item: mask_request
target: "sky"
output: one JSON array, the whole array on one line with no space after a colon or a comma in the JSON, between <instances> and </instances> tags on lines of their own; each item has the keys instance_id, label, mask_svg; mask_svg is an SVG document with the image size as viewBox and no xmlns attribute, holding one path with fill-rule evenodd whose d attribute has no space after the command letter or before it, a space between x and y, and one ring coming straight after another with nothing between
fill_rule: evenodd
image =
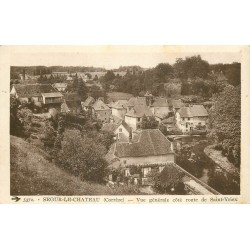
<instances>
[{"instance_id":1,"label":"sky","mask_svg":"<svg viewBox=\"0 0 250 250\"><path fill-rule=\"evenodd\" d=\"M48 47L44 46L40 47L36 46L22 46L17 48L11 49L11 65L16 66L34 66L38 65L51 66L87 66L102 67L108 69L120 68L118 66L125 66L138 65L144 68L151 68L160 63L175 63L176 58L183 58L195 55L201 55L202 59L207 60L210 64L221 63L225 63L240 62L241 57L239 48L223 46L217 47L208 46L210 47L191 46L186 47L176 46L73 46L59 46L55 47L51 46Z\"/></svg>"}]
</instances>

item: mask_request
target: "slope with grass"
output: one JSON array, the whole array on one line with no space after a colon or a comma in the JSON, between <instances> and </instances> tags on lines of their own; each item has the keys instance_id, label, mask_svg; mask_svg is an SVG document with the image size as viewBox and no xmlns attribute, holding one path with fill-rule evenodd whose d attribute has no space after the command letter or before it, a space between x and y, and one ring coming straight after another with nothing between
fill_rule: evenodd
<instances>
[{"instance_id":1,"label":"slope with grass","mask_svg":"<svg viewBox=\"0 0 250 250\"><path fill-rule=\"evenodd\" d=\"M83 182L78 178L67 173L51 162L50 157L42 150L34 145L31 144L19 137L11 136L10 141L10 157L11 195L125 195L140 194L139 190L133 187L117 187L113 189L103 185L93 183Z\"/></svg>"}]
</instances>

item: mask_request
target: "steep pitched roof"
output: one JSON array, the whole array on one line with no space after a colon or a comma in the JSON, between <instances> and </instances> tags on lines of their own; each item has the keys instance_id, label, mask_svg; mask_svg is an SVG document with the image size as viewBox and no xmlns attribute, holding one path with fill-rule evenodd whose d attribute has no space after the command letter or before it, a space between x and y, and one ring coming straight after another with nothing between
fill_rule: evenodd
<instances>
[{"instance_id":1,"label":"steep pitched roof","mask_svg":"<svg viewBox=\"0 0 250 250\"><path fill-rule=\"evenodd\" d=\"M117 100L119 101L110 104L111 109L112 108L119 109L126 109L127 107L128 101L126 100Z\"/></svg>"},{"instance_id":2,"label":"steep pitched roof","mask_svg":"<svg viewBox=\"0 0 250 250\"><path fill-rule=\"evenodd\" d=\"M47 97L63 97L63 95L59 92L54 92L52 93L41 93L42 96Z\"/></svg>"},{"instance_id":3,"label":"steep pitched roof","mask_svg":"<svg viewBox=\"0 0 250 250\"><path fill-rule=\"evenodd\" d=\"M98 99L93 105L93 108L96 110L109 110L109 108L102 100Z\"/></svg>"},{"instance_id":4,"label":"steep pitched roof","mask_svg":"<svg viewBox=\"0 0 250 250\"><path fill-rule=\"evenodd\" d=\"M184 106L183 102L180 100L173 100L171 101L173 108L178 109L179 109Z\"/></svg>"},{"instance_id":5,"label":"steep pitched roof","mask_svg":"<svg viewBox=\"0 0 250 250\"><path fill-rule=\"evenodd\" d=\"M94 102L95 101L93 97L89 96L83 103L82 101L82 105L87 107L92 105Z\"/></svg>"},{"instance_id":6,"label":"steep pitched roof","mask_svg":"<svg viewBox=\"0 0 250 250\"><path fill-rule=\"evenodd\" d=\"M169 107L169 106L168 102L166 98L158 97L157 97L150 106L155 107Z\"/></svg>"},{"instance_id":7,"label":"steep pitched roof","mask_svg":"<svg viewBox=\"0 0 250 250\"><path fill-rule=\"evenodd\" d=\"M49 93L58 92L55 88L51 87L53 86L49 84L14 84L13 86L15 89L17 93L18 97L28 97L41 96L41 93Z\"/></svg>"},{"instance_id":8,"label":"steep pitched roof","mask_svg":"<svg viewBox=\"0 0 250 250\"><path fill-rule=\"evenodd\" d=\"M104 123L102 127L102 130L111 132L115 132L115 131L121 124L129 133L132 132L131 128L129 126L124 120L120 120L120 122L118 123Z\"/></svg>"},{"instance_id":9,"label":"steep pitched roof","mask_svg":"<svg viewBox=\"0 0 250 250\"><path fill-rule=\"evenodd\" d=\"M121 126L122 124L124 128L130 133L132 132L132 130L130 126L123 120L122 119Z\"/></svg>"},{"instance_id":10,"label":"steep pitched roof","mask_svg":"<svg viewBox=\"0 0 250 250\"><path fill-rule=\"evenodd\" d=\"M193 116L199 116L197 117L204 116L208 116L208 112L207 111L204 107L203 105L192 105L194 106L190 107L191 109L191 113L192 111Z\"/></svg>"},{"instance_id":11,"label":"steep pitched roof","mask_svg":"<svg viewBox=\"0 0 250 250\"><path fill-rule=\"evenodd\" d=\"M165 155L171 153L173 153L171 146L171 142L163 135L159 129L148 129L146 130L142 130L141 133L140 137L138 142L132 143L118 143L116 144L115 155L118 157L140 157L161 155Z\"/></svg>"},{"instance_id":12,"label":"steep pitched roof","mask_svg":"<svg viewBox=\"0 0 250 250\"><path fill-rule=\"evenodd\" d=\"M180 108L180 110L178 111L181 117L203 117L201 116L205 117L208 116L207 110L205 109L203 105L195 105L188 107L184 107Z\"/></svg>"},{"instance_id":13,"label":"steep pitched roof","mask_svg":"<svg viewBox=\"0 0 250 250\"><path fill-rule=\"evenodd\" d=\"M146 105L146 97L131 97L128 102L127 106L132 107L136 105Z\"/></svg>"},{"instance_id":14,"label":"steep pitched roof","mask_svg":"<svg viewBox=\"0 0 250 250\"><path fill-rule=\"evenodd\" d=\"M101 130L106 131L113 133L119 126L121 124L111 123L104 123L101 129Z\"/></svg>"},{"instance_id":15,"label":"steep pitched roof","mask_svg":"<svg viewBox=\"0 0 250 250\"><path fill-rule=\"evenodd\" d=\"M153 116L153 114L151 110L145 105L138 105L134 106L131 110L127 112L125 116L133 117L136 118L140 118L144 116L144 115L148 117L149 116Z\"/></svg>"}]
</instances>

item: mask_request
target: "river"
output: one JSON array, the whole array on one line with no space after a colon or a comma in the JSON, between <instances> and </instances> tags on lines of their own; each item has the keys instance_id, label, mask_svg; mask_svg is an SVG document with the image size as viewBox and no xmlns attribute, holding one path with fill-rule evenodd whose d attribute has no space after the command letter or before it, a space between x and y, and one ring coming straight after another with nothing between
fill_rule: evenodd
<instances>
[{"instance_id":1,"label":"river","mask_svg":"<svg viewBox=\"0 0 250 250\"><path fill-rule=\"evenodd\" d=\"M226 194L235 195L240 194L240 178L233 176L221 168L204 153L204 148L212 143L205 137L197 137L191 136L189 137L184 137L174 140L174 147L176 154L176 163L181 167L202 181L222 194Z\"/></svg>"}]
</instances>

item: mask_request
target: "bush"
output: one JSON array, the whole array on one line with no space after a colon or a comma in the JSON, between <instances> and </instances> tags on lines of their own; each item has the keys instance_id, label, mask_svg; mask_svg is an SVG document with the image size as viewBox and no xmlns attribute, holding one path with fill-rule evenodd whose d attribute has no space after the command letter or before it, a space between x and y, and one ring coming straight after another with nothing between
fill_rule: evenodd
<instances>
[{"instance_id":1,"label":"bush","mask_svg":"<svg viewBox=\"0 0 250 250\"><path fill-rule=\"evenodd\" d=\"M83 180L91 181L100 183L104 182L107 172L107 163L105 159L104 159L106 151L105 147L99 144L95 141L86 135L81 135L80 131L74 130L65 130L63 141L62 139L61 149L58 153L56 159L57 163L63 168L76 176L78 176Z\"/></svg>"}]
</instances>

